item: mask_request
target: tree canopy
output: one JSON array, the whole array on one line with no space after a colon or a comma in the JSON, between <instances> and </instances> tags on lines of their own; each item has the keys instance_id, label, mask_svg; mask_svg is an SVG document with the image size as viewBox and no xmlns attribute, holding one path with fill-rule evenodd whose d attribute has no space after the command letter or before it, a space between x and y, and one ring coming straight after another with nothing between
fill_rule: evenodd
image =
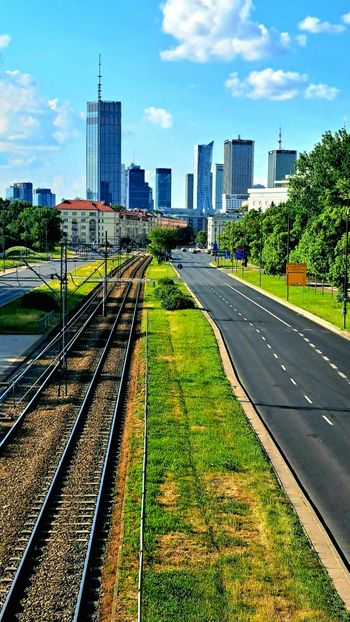
<instances>
[{"instance_id":1,"label":"tree canopy","mask_svg":"<svg viewBox=\"0 0 350 622\"><path fill-rule=\"evenodd\" d=\"M148 236L149 243L148 248L152 255L157 258L157 261L160 262L170 256L171 250L175 248L179 242L180 235L178 229L164 227L154 227L149 231Z\"/></svg>"},{"instance_id":2,"label":"tree canopy","mask_svg":"<svg viewBox=\"0 0 350 622\"><path fill-rule=\"evenodd\" d=\"M38 251L52 250L61 237L61 218L57 209L29 206L24 202L17 200L10 202L7 200L0 200L0 222L1 244L5 249L15 245L24 245Z\"/></svg>"}]
</instances>

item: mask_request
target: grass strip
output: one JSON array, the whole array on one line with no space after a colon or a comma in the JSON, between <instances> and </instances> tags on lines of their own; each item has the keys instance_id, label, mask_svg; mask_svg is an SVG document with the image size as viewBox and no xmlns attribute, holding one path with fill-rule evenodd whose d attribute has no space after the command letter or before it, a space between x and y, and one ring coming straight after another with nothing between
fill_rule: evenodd
<instances>
[{"instance_id":1,"label":"grass strip","mask_svg":"<svg viewBox=\"0 0 350 622\"><path fill-rule=\"evenodd\" d=\"M147 283L145 301L149 314L149 381L148 448L143 615L143 622L317 622L349 622L350 618L311 546L258 441L233 395L223 370L215 338L209 325L200 310L164 311L154 297L152 283ZM142 436L136 426L132 434L133 451L129 471L129 486L124 519L125 529L119 579L120 621L135 620L137 584L137 569L142 456ZM146 274L151 280L174 275L169 265L152 265ZM141 408L134 421L140 421Z\"/></svg>"},{"instance_id":2,"label":"grass strip","mask_svg":"<svg viewBox=\"0 0 350 622\"><path fill-rule=\"evenodd\" d=\"M289 287L289 302L294 305L303 309L329 322L338 328L343 329L343 316L342 311L343 303L336 300L337 288L324 288L317 286L312 285L303 287L293 286ZM260 286L260 276L257 267L249 267L242 269L240 265L236 271L235 265L232 272L232 263L228 260L220 259L219 267L229 269L230 273L258 287ZM281 299L286 300L286 283L284 277L262 274L262 290L270 293ZM350 331L350 326L345 330Z\"/></svg>"},{"instance_id":3,"label":"grass strip","mask_svg":"<svg viewBox=\"0 0 350 622\"><path fill-rule=\"evenodd\" d=\"M0 307L0 334L36 334L39 332L38 325L39 321L49 312L29 307L31 308L23 307L22 296L4 306ZM75 308L83 298L91 292L97 286L96 279L103 279L103 260L101 259L75 269L68 274L67 297L67 308L68 312ZM32 291L42 292L46 293L49 297L59 301L60 291L60 284L58 280L49 281L49 286L43 285ZM109 259L107 268L109 272L118 266L120 260L116 259ZM55 312L54 325L60 321L60 314ZM92 278L80 286L81 280ZM55 295L50 288L50 287L54 289Z\"/></svg>"}]
</instances>

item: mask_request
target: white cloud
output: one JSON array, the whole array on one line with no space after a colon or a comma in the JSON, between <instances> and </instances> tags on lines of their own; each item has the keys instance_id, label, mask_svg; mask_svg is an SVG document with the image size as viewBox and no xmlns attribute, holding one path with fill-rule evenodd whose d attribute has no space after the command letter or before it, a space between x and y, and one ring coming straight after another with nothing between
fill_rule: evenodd
<instances>
[{"instance_id":1,"label":"white cloud","mask_svg":"<svg viewBox=\"0 0 350 622\"><path fill-rule=\"evenodd\" d=\"M345 26L341 24L332 24L328 21L322 22L318 17L308 16L298 24L300 30L313 34L324 33L333 34L337 34L342 32L345 30Z\"/></svg>"},{"instance_id":2,"label":"white cloud","mask_svg":"<svg viewBox=\"0 0 350 622\"><path fill-rule=\"evenodd\" d=\"M0 49L8 46L11 40L11 39L10 35L6 34L2 35L0 35Z\"/></svg>"},{"instance_id":3,"label":"white cloud","mask_svg":"<svg viewBox=\"0 0 350 622\"><path fill-rule=\"evenodd\" d=\"M158 125L162 128L165 129L172 127L173 121L171 113L164 109L160 108L156 108L152 106L144 110L145 116L147 121L153 124Z\"/></svg>"},{"instance_id":4,"label":"white cloud","mask_svg":"<svg viewBox=\"0 0 350 622\"><path fill-rule=\"evenodd\" d=\"M74 110L68 102L60 102L56 98L48 101L41 96L39 82L30 74L16 70L0 71L0 166L5 167L10 162L14 167L23 166L24 162L31 163L30 159L34 153L41 154L37 156L43 158L42 154L58 150L60 144L78 135L82 121L79 114Z\"/></svg>"},{"instance_id":5,"label":"white cloud","mask_svg":"<svg viewBox=\"0 0 350 622\"><path fill-rule=\"evenodd\" d=\"M348 24L350 24L350 12L348 13L343 15L342 18L343 23Z\"/></svg>"},{"instance_id":6,"label":"white cloud","mask_svg":"<svg viewBox=\"0 0 350 622\"><path fill-rule=\"evenodd\" d=\"M331 100L335 99L338 95L340 91L334 87L330 87L324 84L310 84L305 93L305 97L308 99L322 99Z\"/></svg>"},{"instance_id":7,"label":"white cloud","mask_svg":"<svg viewBox=\"0 0 350 622\"><path fill-rule=\"evenodd\" d=\"M274 70L271 68L267 68L261 71L253 71L243 80L239 78L237 73L231 73L224 85L230 90L232 97L245 97L251 99L267 99L277 101L284 101L294 99L297 97L304 97L308 99L315 98L331 100L338 96L339 90L335 88L322 84L315 84L309 83L309 77L305 74L301 74L297 72L278 70Z\"/></svg>"},{"instance_id":8,"label":"white cloud","mask_svg":"<svg viewBox=\"0 0 350 622\"><path fill-rule=\"evenodd\" d=\"M227 61L239 56L250 61L262 58L289 48L294 44L300 45L300 41L286 32L280 33L274 29L266 27L251 20L250 15L253 7L252 0L167 0L162 6L163 16L162 28L164 32L173 36L180 43L177 47L161 52L161 57L165 60L174 60L187 59L198 62L206 62L212 59Z\"/></svg>"}]
</instances>

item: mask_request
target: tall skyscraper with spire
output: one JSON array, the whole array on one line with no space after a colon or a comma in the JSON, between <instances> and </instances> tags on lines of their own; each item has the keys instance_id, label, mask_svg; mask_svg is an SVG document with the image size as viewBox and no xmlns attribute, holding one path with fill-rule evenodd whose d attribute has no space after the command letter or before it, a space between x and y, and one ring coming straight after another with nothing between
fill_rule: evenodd
<instances>
[{"instance_id":1,"label":"tall skyscraper with spire","mask_svg":"<svg viewBox=\"0 0 350 622\"><path fill-rule=\"evenodd\" d=\"M284 180L286 176L294 173L295 164L297 157L297 151L293 150L288 150L282 149L282 131L280 127L279 134L278 149L269 151L268 156L268 187L275 187L276 182Z\"/></svg>"},{"instance_id":2,"label":"tall skyscraper with spire","mask_svg":"<svg viewBox=\"0 0 350 622\"><path fill-rule=\"evenodd\" d=\"M98 92L97 101L87 103L86 140L86 193L87 199L95 201L103 201L109 204L121 204L121 102L115 101L103 101L101 91L101 62L99 57Z\"/></svg>"}]
</instances>

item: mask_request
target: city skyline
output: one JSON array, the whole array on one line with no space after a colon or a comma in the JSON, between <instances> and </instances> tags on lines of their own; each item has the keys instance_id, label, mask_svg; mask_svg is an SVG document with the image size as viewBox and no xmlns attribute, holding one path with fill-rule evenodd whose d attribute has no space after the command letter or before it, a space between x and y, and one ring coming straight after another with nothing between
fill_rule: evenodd
<instances>
[{"instance_id":1,"label":"city skyline","mask_svg":"<svg viewBox=\"0 0 350 622\"><path fill-rule=\"evenodd\" d=\"M172 168L173 207L184 207L184 177L192 168L193 145L207 143L214 138L213 162L223 162L223 141L239 134L255 140L255 183L267 184L267 153L277 147L278 127L283 126L284 149L311 150L327 130L335 131L347 124L350 94L345 65L341 61L349 48L349 2L341 0L334 6L321 7L313 0L286 7L256 0L254 9L248 0L217 1L208 7L200 0L167 0L161 5L153 0L135 10L102 0L93 18L80 2L44 5L36 0L29 6L20 0L15 5L3 6L0 39L0 82L3 98L0 108L0 194L5 197L5 188L20 180L31 179L34 185L50 187L58 196L85 196L85 109L96 93L98 54L102 55L102 78L103 100L121 102L123 107L122 163L137 161L146 169L146 178L155 189L155 168ZM40 47L46 50L42 55L33 43L33 34L40 29ZM202 24L200 31L194 16L195 7ZM19 24L18 13L26 14Z\"/></svg>"}]
</instances>

